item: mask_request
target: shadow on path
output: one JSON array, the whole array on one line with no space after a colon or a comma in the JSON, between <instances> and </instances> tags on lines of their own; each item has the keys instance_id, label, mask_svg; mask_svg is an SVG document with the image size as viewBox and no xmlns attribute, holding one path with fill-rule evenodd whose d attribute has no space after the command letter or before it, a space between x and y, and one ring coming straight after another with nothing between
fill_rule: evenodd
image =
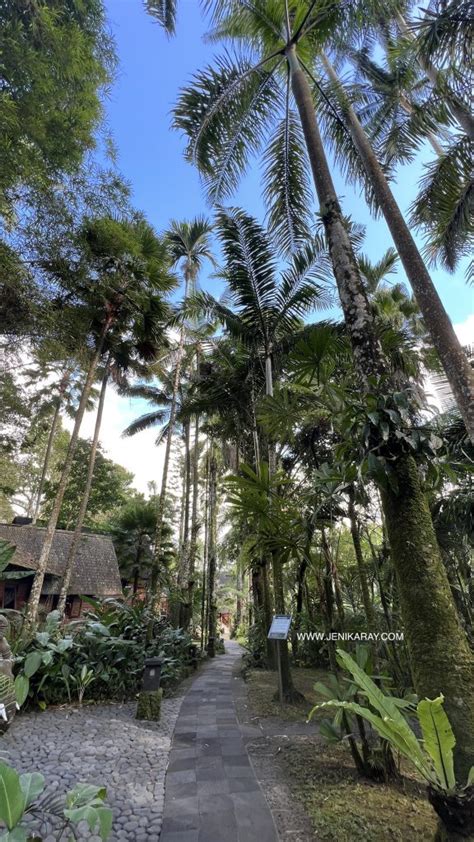
<instances>
[{"instance_id":1,"label":"shadow on path","mask_svg":"<svg viewBox=\"0 0 474 842\"><path fill-rule=\"evenodd\" d=\"M182 703L175 729L165 785L165 804L160 842L278 842L278 837L270 810L257 780L245 747L245 739L252 736L259 730L238 723L235 706L233 670L243 650L234 641L226 641L226 654L218 656L206 664L191 686Z\"/></svg>"}]
</instances>

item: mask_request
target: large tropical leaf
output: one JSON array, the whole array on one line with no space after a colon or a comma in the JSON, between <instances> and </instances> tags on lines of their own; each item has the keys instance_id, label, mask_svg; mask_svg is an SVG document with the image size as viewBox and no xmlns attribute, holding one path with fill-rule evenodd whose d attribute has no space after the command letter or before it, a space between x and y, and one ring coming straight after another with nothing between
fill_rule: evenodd
<instances>
[{"instance_id":1,"label":"large tropical leaf","mask_svg":"<svg viewBox=\"0 0 474 842\"><path fill-rule=\"evenodd\" d=\"M453 790L456 784L454 770L453 748L456 742L449 720L443 707L443 697L441 696L434 700L425 699L420 701L417 706L418 717L422 731L424 749L432 759L435 771L443 790Z\"/></svg>"},{"instance_id":2,"label":"large tropical leaf","mask_svg":"<svg viewBox=\"0 0 474 842\"><path fill-rule=\"evenodd\" d=\"M218 211L218 232L222 245L226 263L226 276L232 303L237 307L241 320L260 334L260 340L267 341L269 332L268 318L276 303L276 283L275 278L276 260L266 233L254 218L239 209L233 208Z\"/></svg>"}]
</instances>

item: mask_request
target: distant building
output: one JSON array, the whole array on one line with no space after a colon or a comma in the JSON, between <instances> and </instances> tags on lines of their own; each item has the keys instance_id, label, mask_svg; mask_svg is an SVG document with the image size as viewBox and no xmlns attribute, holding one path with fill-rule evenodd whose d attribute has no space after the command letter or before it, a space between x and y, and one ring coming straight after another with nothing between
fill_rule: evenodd
<instances>
[{"instance_id":1,"label":"distant building","mask_svg":"<svg viewBox=\"0 0 474 842\"><path fill-rule=\"evenodd\" d=\"M122 587L118 565L114 547L110 537L103 535L83 533L78 546L67 604L67 615L72 618L80 616L87 598L116 597L122 596ZM44 540L45 528L30 525L4 524L0 525L0 537L16 547L16 551L9 564L7 570L14 571L36 570ZM42 590L41 605L44 611L52 611L57 605L62 576L65 569L69 550L73 536L73 531L56 530ZM2 580L0 575L0 608L20 610L27 602L34 576L17 579L11 578Z\"/></svg>"}]
</instances>

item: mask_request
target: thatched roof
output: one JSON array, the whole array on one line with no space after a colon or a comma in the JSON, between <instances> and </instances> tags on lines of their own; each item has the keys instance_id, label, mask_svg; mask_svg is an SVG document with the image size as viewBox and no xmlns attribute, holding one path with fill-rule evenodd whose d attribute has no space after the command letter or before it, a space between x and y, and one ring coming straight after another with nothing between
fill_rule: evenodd
<instances>
[{"instance_id":1,"label":"thatched roof","mask_svg":"<svg viewBox=\"0 0 474 842\"><path fill-rule=\"evenodd\" d=\"M113 596L122 594L121 581L114 547L110 537L102 535L84 533L80 540L69 590L70 594L82 594L92 596ZM29 525L20 526L9 524L0 524L0 536L16 546L16 551L10 562L10 567L19 567L35 570L40 556L46 530L40 527ZM61 579L66 563L73 532L64 530L57 530L54 536L43 591L47 593L58 593Z\"/></svg>"}]
</instances>

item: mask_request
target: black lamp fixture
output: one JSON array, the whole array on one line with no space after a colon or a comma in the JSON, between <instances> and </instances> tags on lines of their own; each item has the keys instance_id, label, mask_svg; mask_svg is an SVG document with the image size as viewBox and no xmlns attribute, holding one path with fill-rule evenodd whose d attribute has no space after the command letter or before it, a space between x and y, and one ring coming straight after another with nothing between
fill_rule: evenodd
<instances>
[{"instance_id":1,"label":"black lamp fixture","mask_svg":"<svg viewBox=\"0 0 474 842\"><path fill-rule=\"evenodd\" d=\"M157 691L160 687L162 659L157 657L145 659L144 665L143 682L142 687L143 691L148 692Z\"/></svg>"}]
</instances>

